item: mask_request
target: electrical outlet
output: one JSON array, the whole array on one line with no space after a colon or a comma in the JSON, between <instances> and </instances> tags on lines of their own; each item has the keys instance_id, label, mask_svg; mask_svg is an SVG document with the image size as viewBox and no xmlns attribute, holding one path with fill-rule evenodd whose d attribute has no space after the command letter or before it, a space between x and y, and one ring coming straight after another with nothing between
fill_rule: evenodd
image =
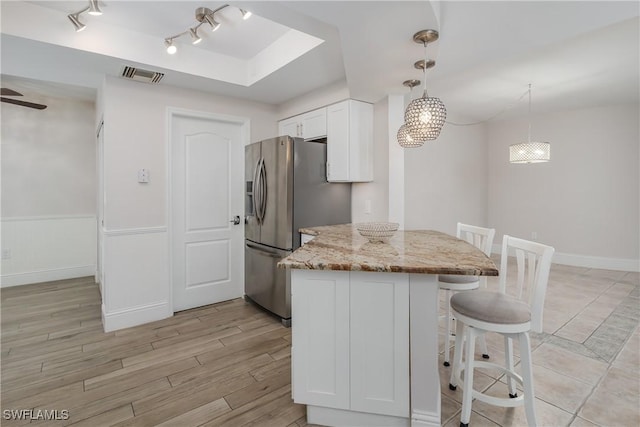
<instances>
[{"instance_id":1,"label":"electrical outlet","mask_svg":"<svg viewBox=\"0 0 640 427\"><path fill-rule=\"evenodd\" d=\"M2 249L1 253L1 257L4 261L5 260L11 259L11 250L9 249Z\"/></svg>"},{"instance_id":2,"label":"electrical outlet","mask_svg":"<svg viewBox=\"0 0 640 427\"><path fill-rule=\"evenodd\" d=\"M531 234L531 239L535 241L538 239L538 233L536 231L532 231Z\"/></svg>"},{"instance_id":3,"label":"electrical outlet","mask_svg":"<svg viewBox=\"0 0 640 427\"><path fill-rule=\"evenodd\" d=\"M148 183L150 178L149 177L149 170L147 169L140 169L138 172L138 182L141 183Z\"/></svg>"}]
</instances>

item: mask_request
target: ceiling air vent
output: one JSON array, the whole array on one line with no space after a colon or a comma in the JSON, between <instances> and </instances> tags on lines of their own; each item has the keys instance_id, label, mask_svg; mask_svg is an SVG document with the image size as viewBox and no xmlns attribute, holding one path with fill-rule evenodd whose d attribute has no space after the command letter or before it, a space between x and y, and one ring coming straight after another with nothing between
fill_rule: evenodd
<instances>
[{"instance_id":1,"label":"ceiling air vent","mask_svg":"<svg viewBox=\"0 0 640 427\"><path fill-rule=\"evenodd\" d=\"M137 68L128 66L124 66L121 76L122 77L133 80L146 83L153 83L158 84L164 75L164 73L156 72Z\"/></svg>"}]
</instances>

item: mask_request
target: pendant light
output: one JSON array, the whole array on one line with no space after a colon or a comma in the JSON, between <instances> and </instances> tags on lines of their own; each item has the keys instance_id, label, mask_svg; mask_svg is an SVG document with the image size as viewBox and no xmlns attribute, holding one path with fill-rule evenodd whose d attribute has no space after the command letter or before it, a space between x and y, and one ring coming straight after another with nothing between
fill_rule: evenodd
<instances>
[{"instance_id":1,"label":"pendant light","mask_svg":"<svg viewBox=\"0 0 640 427\"><path fill-rule=\"evenodd\" d=\"M397 135L398 144L404 148L415 148L419 147L423 145L424 141L414 141L409 132L406 122L399 129ZM420 80L411 79L413 80L407 80L403 82L403 85L409 87L412 92L413 87L420 85Z\"/></svg>"},{"instance_id":2,"label":"pendant light","mask_svg":"<svg viewBox=\"0 0 640 427\"><path fill-rule=\"evenodd\" d=\"M410 102L405 112L405 124L411 137L415 141L421 141L434 140L438 137L446 119L446 108L440 99L435 97L429 97L426 88L426 70L434 66L436 62L427 58L427 44L438 39L439 33L435 30L422 30L413 35L413 40L417 43L422 43L425 48L425 59L414 64L415 68L424 70L424 89L422 97L416 99Z\"/></svg>"},{"instance_id":3,"label":"pendant light","mask_svg":"<svg viewBox=\"0 0 640 427\"><path fill-rule=\"evenodd\" d=\"M527 142L510 145L509 150L509 159L510 163L521 164L546 162L550 161L550 142L531 142L531 84L529 84L528 97L529 95L528 112L528 135Z\"/></svg>"}]
</instances>

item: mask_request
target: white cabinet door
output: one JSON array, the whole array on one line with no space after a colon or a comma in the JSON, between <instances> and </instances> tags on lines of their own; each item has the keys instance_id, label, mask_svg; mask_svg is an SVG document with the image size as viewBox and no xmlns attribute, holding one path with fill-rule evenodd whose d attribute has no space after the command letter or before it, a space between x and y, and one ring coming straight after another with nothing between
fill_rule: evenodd
<instances>
[{"instance_id":1,"label":"white cabinet door","mask_svg":"<svg viewBox=\"0 0 640 427\"><path fill-rule=\"evenodd\" d=\"M302 131L302 137L306 140L320 138L327 135L327 108L321 108L304 114L300 118L300 123Z\"/></svg>"},{"instance_id":2,"label":"white cabinet door","mask_svg":"<svg viewBox=\"0 0 640 427\"><path fill-rule=\"evenodd\" d=\"M295 117L289 119L283 120L279 122L279 136L288 135L294 137L300 137L300 124L297 118Z\"/></svg>"},{"instance_id":3,"label":"white cabinet door","mask_svg":"<svg viewBox=\"0 0 640 427\"><path fill-rule=\"evenodd\" d=\"M350 154L349 147L349 128L350 124L349 113L349 102L345 101L327 107L327 181L349 181L349 158Z\"/></svg>"},{"instance_id":4,"label":"white cabinet door","mask_svg":"<svg viewBox=\"0 0 640 427\"><path fill-rule=\"evenodd\" d=\"M292 295L292 385L294 402L340 409L349 409L349 272L306 270L295 270L291 270Z\"/></svg>"},{"instance_id":5,"label":"white cabinet door","mask_svg":"<svg viewBox=\"0 0 640 427\"><path fill-rule=\"evenodd\" d=\"M350 289L350 343L351 370L350 375L350 408L355 411L405 417L409 414L410 387L409 378L409 274L387 273L351 272Z\"/></svg>"},{"instance_id":6,"label":"white cabinet door","mask_svg":"<svg viewBox=\"0 0 640 427\"><path fill-rule=\"evenodd\" d=\"M327 107L327 173L329 181L346 182L365 182L373 180L373 108L371 104L353 100L348 100Z\"/></svg>"}]
</instances>

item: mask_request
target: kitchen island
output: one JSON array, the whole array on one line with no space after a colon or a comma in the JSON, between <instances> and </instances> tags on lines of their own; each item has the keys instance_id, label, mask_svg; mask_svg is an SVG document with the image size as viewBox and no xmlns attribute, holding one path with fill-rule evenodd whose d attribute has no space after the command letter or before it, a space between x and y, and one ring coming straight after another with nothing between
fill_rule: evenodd
<instances>
[{"instance_id":1,"label":"kitchen island","mask_svg":"<svg viewBox=\"0 0 640 427\"><path fill-rule=\"evenodd\" d=\"M315 235L315 238L281 261L277 266L291 269L292 317L292 393L295 403L307 404L307 423L338 426L440 426L440 390L438 370L438 274L448 274L496 276L498 272L493 261L473 245L443 233L429 230L399 231L386 243L372 243L360 235L352 224L300 229L301 233Z\"/></svg>"}]
</instances>

